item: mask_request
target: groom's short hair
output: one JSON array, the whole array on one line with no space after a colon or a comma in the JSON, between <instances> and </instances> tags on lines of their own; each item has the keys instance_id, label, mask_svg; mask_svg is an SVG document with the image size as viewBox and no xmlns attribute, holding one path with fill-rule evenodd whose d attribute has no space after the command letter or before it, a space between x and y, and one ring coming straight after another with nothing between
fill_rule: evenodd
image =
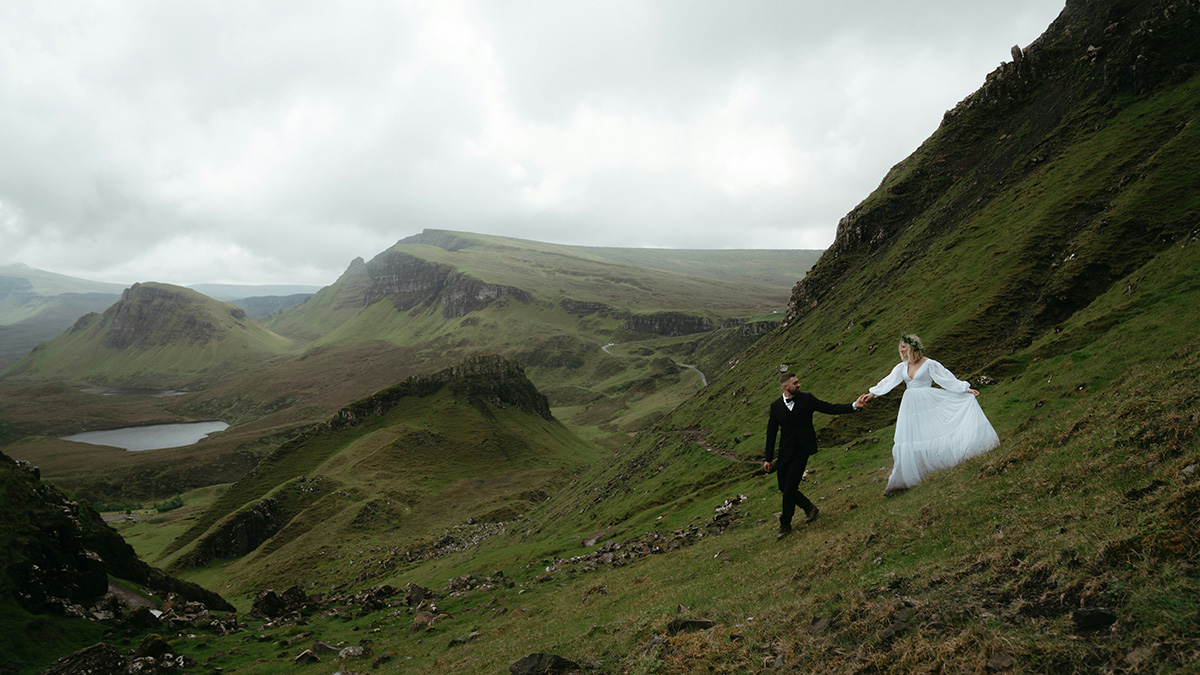
<instances>
[{"instance_id":1,"label":"groom's short hair","mask_svg":"<svg viewBox=\"0 0 1200 675\"><path fill-rule=\"evenodd\" d=\"M789 371L784 373L780 375L780 379L779 381L781 385L785 383L791 379L797 377L795 374Z\"/></svg>"}]
</instances>

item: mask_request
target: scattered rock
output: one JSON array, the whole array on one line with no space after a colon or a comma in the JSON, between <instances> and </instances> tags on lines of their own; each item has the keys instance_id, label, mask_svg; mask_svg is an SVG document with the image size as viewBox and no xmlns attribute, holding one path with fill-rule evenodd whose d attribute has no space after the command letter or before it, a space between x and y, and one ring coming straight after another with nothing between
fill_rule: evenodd
<instances>
[{"instance_id":1,"label":"scattered rock","mask_svg":"<svg viewBox=\"0 0 1200 675\"><path fill-rule=\"evenodd\" d=\"M98 643L56 660L42 675L77 675L83 673L93 673L97 675L104 675L122 673L126 667L126 661L117 648L106 643Z\"/></svg>"},{"instance_id":2,"label":"scattered rock","mask_svg":"<svg viewBox=\"0 0 1200 675\"><path fill-rule=\"evenodd\" d=\"M466 644L476 639L483 634L479 631L472 631L464 636L452 639L448 646L452 647L457 645Z\"/></svg>"},{"instance_id":3,"label":"scattered rock","mask_svg":"<svg viewBox=\"0 0 1200 675\"><path fill-rule=\"evenodd\" d=\"M318 663L322 660L310 650L304 650L294 659L294 663L301 664L311 664Z\"/></svg>"},{"instance_id":4,"label":"scattered rock","mask_svg":"<svg viewBox=\"0 0 1200 675\"><path fill-rule=\"evenodd\" d=\"M119 624L119 630L129 635L139 634L146 630L156 628L160 623L159 618L147 607L138 607L126 614Z\"/></svg>"},{"instance_id":5,"label":"scattered rock","mask_svg":"<svg viewBox=\"0 0 1200 675\"><path fill-rule=\"evenodd\" d=\"M995 672L1007 670L1013 666L1016 661L1013 656L1005 652L999 652L992 656L986 664L987 670Z\"/></svg>"},{"instance_id":6,"label":"scattered rock","mask_svg":"<svg viewBox=\"0 0 1200 675\"><path fill-rule=\"evenodd\" d=\"M423 611L417 613L414 617L411 626L414 628L423 628L431 626L434 623L435 617L434 613Z\"/></svg>"},{"instance_id":7,"label":"scattered rock","mask_svg":"<svg viewBox=\"0 0 1200 675\"><path fill-rule=\"evenodd\" d=\"M343 660L347 660L365 658L371 656L371 651L368 647L360 646L349 646L339 651L338 658Z\"/></svg>"},{"instance_id":8,"label":"scattered rock","mask_svg":"<svg viewBox=\"0 0 1200 675\"><path fill-rule=\"evenodd\" d=\"M828 627L830 623L830 619L828 618L815 617L808 628L809 633L814 636L821 635Z\"/></svg>"},{"instance_id":9,"label":"scattered rock","mask_svg":"<svg viewBox=\"0 0 1200 675\"><path fill-rule=\"evenodd\" d=\"M510 665L509 671L514 675L544 675L554 673L564 673L579 670L580 666L576 663L557 655L544 653L535 653L522 658Z\"/></svg>"},{"instance_id":10,"label":"scattered rock","mask_svg":"<svg viewBox=\"0 0 1200 675\"><path fill-rule=\"evenodd\" d=\"M311 648L311 651L319 655L324 655L333 654L339 652L338 648L322 641L316 641Z\"/></svg>"},{"instance_id":11,"label":"scattered rock","mask_svg":"<svg viewBox=\"0 0 1200 675\"><path fill-rule=\"evenodd\" d=\"M149 634L142 640L134 654L137 658L149 656L156 657L161 657L167 654L172 654L174 651L169 643L161 636L157 634Z\"/></svg>"}]
</instances>

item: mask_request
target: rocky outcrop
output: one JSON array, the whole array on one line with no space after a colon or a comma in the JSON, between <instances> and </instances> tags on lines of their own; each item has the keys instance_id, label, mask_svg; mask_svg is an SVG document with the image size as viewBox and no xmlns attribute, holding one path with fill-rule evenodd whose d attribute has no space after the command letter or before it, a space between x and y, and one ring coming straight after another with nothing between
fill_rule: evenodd
<instances>
[{"instance_id":1,"label":"rocky outcrop","mask_svg":"<svg viewBox=\"0 0 1200 675\"><path fill-rule=\"evenodd\" d=\"M851 307L862 295L857 289L883 280L854 277L861 269L876 277L908 274L920 269L928 248L943 242L999 199L1028 203L1031 195L1012 194L1032 173L1048 171L1057 162L1070 160L1108 121L1118 118L1125 109L1192 77L1200 66L1200 4L1172 0L1070 2L1042 36L987 76L983 86L946 113L939 131L886 175L878 189L839 222L834 243L794 288L784 324L798 321L852 278L839 302ZM1112 139L1125 145L1108 149L1109 156L1129 159L1096 165L1088 186L1055 185L1062 193L1057 203L1071 204L1051 226L1008 245L1021 247L1024 267L1003 283L1006 292L977 316L964 320L971 332L942 340L940 352L974 349L983 358L1027 345L1106 291L1112 283L1192 231L1195 220L1155 213L1151 220L1131 206L1156 169L1154 158L1182 137L1188 119L1166 102L1158 111L1151 104L1138 123L1145 132ZM1120 246L1098 244L1084 251L1091 241L1122 242ZM905 251L889 251L904 238ZM911 227L920 232L906 238Z\"/></svg>"},{"instance_id":2,"label":"rocky outcrop","mask_svg":"<svg viewBox=\"0 0 1200 675\"><path fill-rule=\"evenodd\" d=\"M202 316L200 300L186 293L158 286L135 284L123 292L121 300L105 313L110 320L102 340L104 346L115 349L146 348L175 344L187 344L202 345L225 337L216 325Z\"/></svg>"},{"instance_id":3,"label":"rocky outcrop","mask_svg":"<svg viewBox=\"0 0 1200 675\"><path fill-rule=\"evenodd\" d=\"M105 643L98 643L56 660L42 675L77 675L84 674L107 675L115 673L123 673L127 665L127 661L119 649L112 645Z\"/></svg>"},{"instance_id":4,"label":"rocky outcrop","mask_svg":"<svg viewBox=\"0 0 1200 675\"><path fill-rule=\"evenodd\" d=\"M603 303L598 302L582 301L565 298L558 303L563 310L575 315L584 315L600 313L607 313L612 311L611 307Z\"/></svg>"},{"instance_id":5,"label":"rocky outcrop","mask_svg":"<svg viewBox=\"0 0 1200 675\"><path fill-rule=\"evenodd\" d=\"M0 526L4 565L0 583L0 592L10 595L27 611L34 613L58 613L94 619L113 618L120 610L106 601L109 575L139 584L163 595L173 592L221 611L233 610L232 606L219 596L194 584L176 579L142 562L130 546L89 505L71 500L51 486L41 483L36 470L26 464L19 464L0 452L0 513L7 514Z\"/></svg>"},{"instance_id":6,"label":"rocky outcrop","mask_svg":"<svg viewBox=\"0 0 1200 675\"><path fill-rule=\"evenodd\" d=\"M665 336L679 336L712 331L714 327L713 321L706 317L695 316L677 312L660 312L651 314L630 314L622 326L625 330L641 333L648 333Z\"/></svg>"},{"instance_id":7,"label":"rocky outcrop","mask_svg":"<svg viewBox=\"0 0 1200 675\"><path fill-rule=\"evenodd\" d=\"M769 333L781 325L781 321L746 321L742 319L729 319L721 323L720 329L724 330L733 329L742 337L757 338Z\"/></svg>"},{"instance_id":8,"label":"rocky outcrop","mask_svg":"<svg viewBox=\"0 0 1200 675\"><path fill-rule=\"evenodd\" d=\"M529 292L513 287L487 283L460 271L451 266L422 259L409 254L396 251L387 251L377 256L365 265L371 284L363 297L364 306L387 300L400 312L429 307L440 301L443 317L448 319L461 317L473 311L481 310L498 301L510 298L526 304L533 302Z\"/></svg>"},{"instance_id":9,"label":"rocky outcrop","mask_svg":"<svg viewBox=\"0 0 1200 675\"><path fill-rule=\"evenodd\" d=\"M286 521L281 505L274 497L266 497L249 509L238 513L204 538L187 558L178 564L185 567L203 565L214 559L239 557L256 549L281 529Z\"/></svg>"},{"instance_id":10,"label":"rocky outcrop","mask_svg":"<svg viewBox=\"0 0 1200 675\"><path fill-rule=\"evenodd\" d=\"M446 287L442 295L442 314L446 319L462 317L473 311L481 310L500 300L510 298L529 305L533 300L531 295L526 291L513 287L486 283L462 273L455 273L450 276Z\"/></svg>"},{"instance_id":11,"label":"rocky outcrop","mask_svg":"<svg viewBox=\"0 0 1200 675\"><path fill-rule=\"evenodd\" d=\"M406 397L428 397L447 387L470 402L477 403L485 401L500 407L511 406L547 420L553 419L548 400L527 378L521 364L493 355L486 355L471 358L457 365L432 374L411 377L396 385L353 403L338 411L328 423L333 428L346 428L356 426L367 418L382 416Z\"/></svg>"}]
</instances>

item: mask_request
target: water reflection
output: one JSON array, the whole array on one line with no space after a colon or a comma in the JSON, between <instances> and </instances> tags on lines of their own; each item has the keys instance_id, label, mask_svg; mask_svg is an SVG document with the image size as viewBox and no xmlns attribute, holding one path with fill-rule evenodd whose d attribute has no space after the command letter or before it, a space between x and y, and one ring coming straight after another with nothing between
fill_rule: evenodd
<instances>
[{"instance_id":1,"label":"water reflection","mask_svg":"<svg viewBox=\"0 0 1200 675\"><path fill-rule=\"evenodd\" d=\"M62 440L117 447L132 451L137 451L177 447L191 445L214 433L227 429L229 425L219 421L157 425L88 432L62 437Z\"/></svg>"}]
</instances>

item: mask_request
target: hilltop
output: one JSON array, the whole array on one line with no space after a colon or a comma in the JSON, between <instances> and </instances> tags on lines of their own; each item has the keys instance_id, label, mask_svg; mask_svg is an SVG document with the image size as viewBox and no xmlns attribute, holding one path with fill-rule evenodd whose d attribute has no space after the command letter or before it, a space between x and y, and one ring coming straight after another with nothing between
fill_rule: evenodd
<instances>
[{"instance_id":1,"label":"hilltop","mask_svg":"<svg viewBox=\"0 0 1200 675\"><path fill-rule=\"evenodd\" d=\"M401 241L369 261L355 260L337 281L302 304L271 316L264 325L299 342L334 347L375 340L406 349L416 372L431 372L452 361L481 353L499 354L522 363L565 421L596 436L617 436L644 428L703 383L704 375L715 377L728 368L728 360L779 323L791 286L817 258L816 251L672 251L577 247L458 232L429 230ZM692 374L681 363L700 369L701 375Z\"/></svg>"},{"instance_id":2,"label":"hilltop","mask_svg":"<svg viewBox=\"0 0 1200 675\"><path fill-rule=\"evenodd\" d=\"M1200 318L1200 206L1195 195L1200 18L1194 6L1148 1L1072 3L1038 41L989 76L985 86L947 114L940 129L840 223L837 242L794 290L785 324L753 344L722 377L566 483L516 524L468 551L446 553L430 564L367 577L351 590L390 583L389 606L343 623L316 619L337 609L315 599L300 607L316 640L354 639L353 627L372 630L373 659L444 672L495 672L534 652L553 652L598 672L744 672L767 668L853 672L1187 672L1200 652L1199 596L1200 498L1196 428L1200 345L1192 328ZM981 404L1000 434L1002 446L886 501L881 494L888 468L897 394L874 402L867 412L824 420L807 492L822 506L821 519L781 543L773 538L779 494L754 472L764 439L763 409L778 393L775 375L784 364L800 374L806 387L828 401L849 401L889 370L900 331L921 333L934 357L981 388ZM395 560L390 550L347 547L328 583L346 583ZM434 588L436 602L413 601L412 581ZM300 632L299 625L276 634L279 645Z\"/></svg>"},{"instance_id":3,"label":"hilltop","mask_svg":"<svg viewBox=\"0 0 1200 675\"><path fill-rule=\"evenodd\" d=\"M502 672L527 655L553 653L591 672L1096 672L1191 672L1200 656L1200 444L1197 439L1200 365L1200 201L1195 192L1200 141L1200 8L1168 0L1070 3L1044 35L990 75L982 88L947 114L940 128L840 223L836 243L793 290L785 322L741 352L709 386L603 452L556 434L553 421L513 406L468 402L448 387L415 398L420 380L351 407L345 419L368 422L342 429L332 419L311 437L283 447L169 546L153 539L157 529L136 524L123 530L145 555L196 581L230 583L232 604L261 613L250 625L253 635L179 637L173 647L211 666L256 673L296 669L408 669L432 672ZM780 543L773 537L780 500L771 478L754 475L764 440L764 409L778 393L776 373L786 365L825 401L850 401L889 370L900 331L919 332L934 357L974 384L1003 444L892 499L883 498L898 391L854 415L823 419L806 493L821 506L822 516ZM458 418L472 439L494 424L500 430L495 467L552 458L546 473L513 482L542 484L546 499L500 502L502 527L464 545L449 535L492 512L446 494L410 515L401 508L433 494L463 470L440 475L435 468L475 446L455 439ZM184 555L267 497L274 497L292 522L241 557L188 568ZM399 286L375 316L432 321L452 301L398 308L407 297ZM480 320L499 305L530 307L512 292L493 295ZM509 487L510 474L492 469L477 484ZM361 301L377 276L353 270ZM505 277L479 277L479 283L518 288ZM411 473L388 455L416 456Z\"/></svg>"},{"instance_id":4,"label":"hilltop","mask_svg":"<svg viewBox=\"0 0 1200 675\"><path fill-rule=\"evenodd\" d=\"M189 387L206 374L236 369L288 351L289 341L260 327L242 309L216 301L190 289L152 282L134 285L123 292L119 301L100 314L92 313L80 317L66 333L39 346L3 374L8 380L58 380L97 384L112 383L128 386L146 386L164 389Z\"/></svg>"},{"instance_id":5,"label":"hilltop","mask_svg":"<svg viewBox=\"0 0 1200 675\"><path fill-rule=\"evenodd\" d=\"M299 576L338 586L340 575L324 563L337 551L356 546L390 552L395 559L382 568L359 575L362 579L388 574L417 560L433 559L451 550L462 550L499 533L546 498L596 451L552 418L546 398L528 381L520 365L497 357L476 357L433 374L413 377L346 406L328 420L278 448L230 488L152 562L182 570L209 566L216 559L237 559L219 567L222 592L253 595L263 582L263 569L272 567L271 583L285 584Z\"/></svg>"}]
</instances>

